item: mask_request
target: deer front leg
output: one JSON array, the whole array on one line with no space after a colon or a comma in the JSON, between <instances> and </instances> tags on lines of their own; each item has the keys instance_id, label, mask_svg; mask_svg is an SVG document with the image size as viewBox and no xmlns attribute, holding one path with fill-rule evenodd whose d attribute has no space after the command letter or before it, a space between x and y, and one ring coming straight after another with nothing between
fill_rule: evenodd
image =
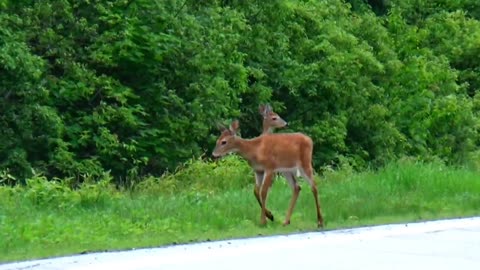
<instances>
[{"instance_id":1,"label":"deer front leg","mask_svg":"<svg viewBox=\"0 0 480 270\"><path fill-rule=\"evenodd\" d=\"M255 171L255 175L256 181L254 189L254 194L258 202L260 207L262 207L262 203L259 192L261 188L263 181L264 176L264 172L262 171ZM272 213L267 208L266 211L266 217L272 221L274 221L274 217Z\"/></svg>"},{"instance_id":2,"label":"deer front leg","mask_svg":"<svg viewBox=\"0 0 480 270\"><path fill-rule=\"evenodd\" d=\"M260 195L262 204L261 217L260 222L261 226L266 224L266 214L268 210L267 211L266 204L268 191L272 183L272 179L273 173L272 171L265 171L264 174L263 183L261 187Z\"/></svg>"}]
</instances>

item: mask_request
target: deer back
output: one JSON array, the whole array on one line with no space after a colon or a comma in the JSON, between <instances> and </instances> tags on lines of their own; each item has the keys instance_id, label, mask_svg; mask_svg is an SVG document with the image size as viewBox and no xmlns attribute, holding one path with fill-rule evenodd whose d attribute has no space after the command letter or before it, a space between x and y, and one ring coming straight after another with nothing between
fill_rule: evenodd
<instances>
[{"instance_id":1,"label":"deer back","mask_svg":"<svg viewBox=\"0 0 480 270\"><path fill-rule=\"evenodd\" d=\"M313 144L311 138L301 133L280 133L278 134L266 134L251 140L246 140L240 139L237 152L242 156L249 161L250 165L258 169L270 169L278 171L286 170L297 167L303 167L303 164L310 162L313 150Z\"/></svg>"}]
</instances>

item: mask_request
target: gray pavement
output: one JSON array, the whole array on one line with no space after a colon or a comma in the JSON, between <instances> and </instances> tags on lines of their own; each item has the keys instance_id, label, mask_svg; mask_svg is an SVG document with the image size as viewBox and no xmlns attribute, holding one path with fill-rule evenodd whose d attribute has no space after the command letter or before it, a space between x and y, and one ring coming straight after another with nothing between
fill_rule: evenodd
<instances>
[{"instance_id":1,"label":"gray pavement","mask_svg":"<svg viewBox=\"0 0 480 270\"><path fill-rule=\"evenodd\" d=\"M480 269L480 217L369 227L354 229L318 232L290 235L243 239L174 246L170 247L117 252L99 253L14 263L0 265L0 270L15 269L51 270L64 269L132 269L144 270L157 269L242 269L319 269L410 269L440 269Z\"/></svg>"}]
</instances>

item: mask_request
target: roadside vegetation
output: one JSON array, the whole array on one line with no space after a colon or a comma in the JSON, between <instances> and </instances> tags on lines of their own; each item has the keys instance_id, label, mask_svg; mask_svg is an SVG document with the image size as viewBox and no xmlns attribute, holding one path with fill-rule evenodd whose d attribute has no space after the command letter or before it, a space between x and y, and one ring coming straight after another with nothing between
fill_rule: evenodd
<instances>
[{"instance_id":1,"label":"roadside vegetation","mask_svg":"<svg viewBox=\"0 0 480 270\"><path fill-rule=\"evenodd\" d=\"M291 225L285 227L280 224L285 215L291 194L291 190L283 178L276 178L268 199L269 205L275 217L275 222L268 222L266 228L259 225L260 208L253 195L253 175L245 162L234 156L230 156L216 163L208 163L198 160L193 161L176 173L159 178L146 179L132 190L119 190L111 184L111 177L106 175L95 184L86 181L80 186L73 189L68 181L53 180L38 176L28 179L26 186L0 187L0 258L2 262L100 251L160 246L193 242L277 234L285 234L317 230L314 202L307 184L302 182L303 188L293 215ZM471 169L447 167L439 163L425 164L406 159L390 164L379 170L367 170L361 173L356 173L347 167L336 171L325 169L322 176L316 175L327 230L367 225L480 215L480 172Z\"/></svg>"}]
</instances>

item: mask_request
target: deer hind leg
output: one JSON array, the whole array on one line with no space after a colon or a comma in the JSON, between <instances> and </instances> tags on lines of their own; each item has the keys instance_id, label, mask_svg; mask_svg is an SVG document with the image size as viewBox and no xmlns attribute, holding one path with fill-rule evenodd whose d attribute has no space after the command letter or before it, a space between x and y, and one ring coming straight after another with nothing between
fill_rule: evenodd
<instances>
[{"instance_id":1,"label":"deer hind leg","mask_svg":"<svg viewBox=\"0 0 480 270\"><path fill-rule=\"evenodd\" d=\"M266 204L268 191L272 183L273 172L271 171L265 171L263 181L260 192L260 197L262 204L261 218L260 221L261 225L265 225L266 223L266 214L268 210L267 211Z\"/></svg>"},{"instance_id":2,"label":"deer hind leg","mask_svg":"<svg viewBox=\"0 0 480 270\"><path fill-rule=\"evenodd\" d=\"M289 225L290 223L290 219L294 209L298 197L301 189L297 181L293 172L284 172L283 175L286 179L292 189L292 195L287 212L285 220L283 224L284 225Z\"/></svg>"},{"instance_id":3,"label":"deer hind leg","mask_svg":"<svg viewBox=\"0 0 480 270\"><path fill-rule=\"evenodd\" d=\"M313 170L311 165L309 165L302 169L301 168L301 172L303 176L308 182L311 187L312 192L315 200L316 209L317 217L317 223L319 228L323 228L324 226L323 218L321 213L320 204L318 197L318 193L316 185L314 181L313 174Z\"/></svg>"},{"instance_id":4,"label":"deer hind leg","mask_svg":"<svg viewBox=\"0 0 480 270\"><path fill-rule=\"evenodd\" d=\"M255 177L256 181L254 189L254 194L258 203L259 203L260 207L262 207L262 204L259 193L263 182L264 175L264 171L255 171ZM274 217L272 213L267 208L266 211L266 217L272 221L274 221Z\"/></svg>"}]
</instances>

